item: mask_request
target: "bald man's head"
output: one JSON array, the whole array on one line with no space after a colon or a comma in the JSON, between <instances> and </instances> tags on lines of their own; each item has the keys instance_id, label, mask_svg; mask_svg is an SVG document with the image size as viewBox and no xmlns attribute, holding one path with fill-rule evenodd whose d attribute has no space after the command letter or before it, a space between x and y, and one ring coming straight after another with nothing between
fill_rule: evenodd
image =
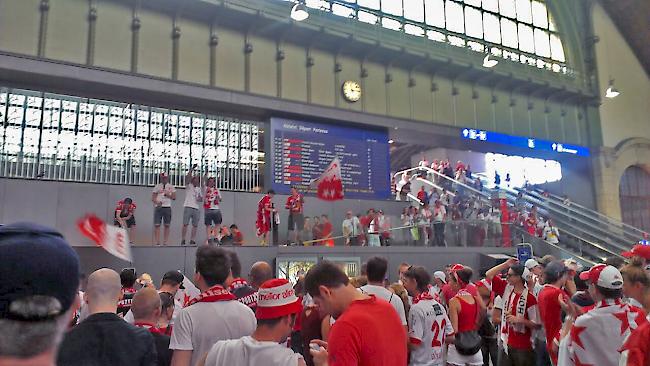
<instances>
[{"instance_id":1,"label":"bald man's head","mask_svg":"<svg viewBox=\"0 0 650 366\"><path fill-rule=\"evenodd\" d=\"M121 284L119 274L113 270L105 268L102 268L92 273L88 278L85 295L86 300L92 313L94 309L102 309L99 311L104 311L114 307L116 308L121 295Z\"/></svg>"},{"instance_id":2,"label":"bald man's head","mask_svg":"<svg viewBox=\"0 0 650 366\"><path fill-rule=\"evenodd\" d=\"M158 292L152 288L143 288L134 295L131 308L135 321L143 320L141 321L152 320L157 321L160 314L161 302Z\"/></svg>"},{"instance_id":3,"label":"bald man's head","mask_svg":"<svg viewBox=\"0 0 650 366\"><path fill-rule=\"evenodd\" d=\"M268 263L263 261L260 261L253 264L249 275L250 285L255 289L259 288L262 284L268 280L273 278L273 269Z\"/></svg>"}]
</instances>

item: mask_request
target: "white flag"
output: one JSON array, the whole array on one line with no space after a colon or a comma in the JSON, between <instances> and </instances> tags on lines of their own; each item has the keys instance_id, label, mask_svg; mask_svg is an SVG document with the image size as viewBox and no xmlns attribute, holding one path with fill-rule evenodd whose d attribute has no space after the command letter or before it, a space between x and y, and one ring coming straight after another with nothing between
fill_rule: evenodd
<instances>
[{"instance_id":1,"label":"white flag","mask_svg":"<svg viewBox=\"0 0 650 366\"><path fill-rule=\"evenodd\" d=\"M132 262L132 258L130 244L127 230L119 227L108 225L94 214L89 214L79 220L77 224L80 231L83 235L89 238L98 245L111 254L128 262Z\"/></svg>"}]
</instances>

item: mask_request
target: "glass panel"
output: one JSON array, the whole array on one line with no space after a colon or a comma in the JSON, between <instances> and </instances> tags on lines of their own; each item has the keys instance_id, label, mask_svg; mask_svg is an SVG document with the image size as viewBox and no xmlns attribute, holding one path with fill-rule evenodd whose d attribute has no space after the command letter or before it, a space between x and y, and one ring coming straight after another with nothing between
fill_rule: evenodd
<instances>
[{"instance_id":1,"label":"glass panel","mask_svg":"<svg viewBox=\"0 0 650 366\"><path fill-rule=\"evenodd\" d=\"M483 24L484 28L484 40L497 44L501 44L501 34L499 18L493 14L485 13L484 14Z\"/></svg>"},{"instance_id":2,"label":"glass panel","mask_svg":"<svg viewBox=\"0 0 650 366\"><path fill-rule=\"evenodd\" d=\"M498 12L499 11L499 7L498 0L483 0L482 3L483 8L486 10L494 12Z\"/></svg>"},{"instance_id":3,"label":"glass panel","mask_svg":"<svg viewBox=\"0 0 650 366\"><path fill-rule=\"evenodd\" d=\"M359 11L357 16L359 21L372 24L377 24L379 18L375 15L364 11Z\"/></svg>"},{"instance_id":4,"label":"glass panel","mask_svg":"<svg viewBox=\"0 0 650 366\"><path fill-rule=\"evenodd\" d=\"M346 17L351 17L354 13L354 9L338 4L333 4L332 7L332 13L339 16Z\"/></svg>"},{"instance_id":5,"label":"glass panel","mask_svg":"<svg viewBox=\"0 0 650 366\"><path fill-rule=\"evenodd\" d=\"M381 4L381 8L382 12L389 14L398 16L402 16L403 12L402 0L382 0Z\"/></svg>"},{"instance_id":6,"label":"glass panel","mask_svg":"<svg viewBox=\"0 0 650 366\"><path fill-rule=\"evenodd\" d=\"M328 1L326 0L306 0L306 3L305 3L307 7L313 8L321 10L328 10L330 9L330 5Z\"/></svg>"},{"instance_id":7,"label":"glass panel","mask_svg":"<svg viewBox=\"0 0 650 366\"><path fill-rule=\"evenodd\" d=\"M550 44L551 58L557 61L564 62L565 62L565 55L563 49L562 43L560 39L557 35L551 33L550 38Z\"/></svg>"},{"instance_id":8,"label":"glass panel","mask_svg":"<svg viewBox=\"0 0 650 366\"><path fill-rule=\"evenodd\" d=\"M550 57L550 53L549 36L548 32L539 29L535 29L534 33L535 41L535 53L540 56L546 57Z\"/></svg>"},{"instance_id":9,"label":"glass panel","mask_svg":"<svg viewBox=\"0 0 650 366\"><path fill-rule=\"evenodd\" d=\"M516 0L516 8L517 18L518 20L527 23L531 23L532 21L531 6L531 1L529 0Z\"/></svg>"},{"instance_id":10,"label":"glass panel","mask_svg":"<svg viewBox=\"0 0 650 366\"><path fill-rule=\"evenodd\" d=\"M551 17L549 17L549 30L552 31L557 31L557 29L553 18Z\"/></svg>"},{"instance_id":11,"label":"glass panel","mask_svg":"<svg viewBox=\"0 0 650 366\"><path fill-rule=\"evenodd\" d=\"M407 19L422 22L424 21L424 5L423 0L404 0L404 17Z\"/></svg>"},{"instance_id":12,"label":"glass panel","mask_svg":"<svg viewBox=\"0 0 650 366\"><path fill-rule=\"evenodd\" d=\"M421 27L409 24L405 24L404 28L405 32L405 33L418 36L423 36L424 34L424 29Z\"/></svg>"},{"instance_id":13,"label":"glass panel","mask_svg":"<svg viewBox=\"0 0 650 366\"><path fill-rule=\"evenodd\" d=\"M482 15L481 11L470 7L465 7L465 14L466 34L471 37L478 38L483 38L483 28Z\"/></svg>"},{"instance_id":14,"label":"glass panel","mask_svg":"<svg viewBox=\"0 0 650 366\"><path fill-rule=\"evenodd\" d=\"M451 44L458 47L464 47L465 45L465 40L459 37L455 36L449 36L448 39L450 43Z\"/></svg>"},{"instance_id":15,"label":"glass panel","mask_svg":"<svg viewBox=\"0 0 650 366\"><path fill-rule=\"evenodd\" d=\"M525 52L534 53L535 51L533 32L531 27L521 23L518 24L519 42L519 49Z\"/></svg>"},{"instance_id":16,"label":"glass panel","mask_svg":"<svg viewBox=\"0 0 650 366\"><path fill-rule=\"evenodd\" d=\"M358 0L358 5L364 7L376 10L379 10L380 8L380 0Z\"/></svg>"},{"instance_id":17,"label":"glass panel","mask_svg":"<svg viewBox=\"0 0 650 366\"><path fill-rule=\"evenodd\" d=\"M507 17L514 18L516 17L516 13L515 0L499 0L499 11L502 15Z\"/></svg>"},{"instance_id":18,"label":"glass panel","mask_svg":"<svg viewBox=\"0 0 650 366\"><path fill-rule=\"evenodd\" d=\"M481 7L481 0L464 0L465 4L472 5L477 7Z\"/></svg>"},{"instance_id":19,"label":"glass panel","mask_svg":"<svg viewBox=\"0 0 650 366\"><path fill-rule=\"evenodd\" d=\"M518 48L517 26L515 22L501 17L501 24L502 44L507 47L514 48Z\"/></svg>"},{"instance_id":20,"label":"glass panel","mask_svg":"<svg viewBox=\"0 0 650 366\"><path fill-rule=\"evenodd\" d=\"M451 31L459 33L464 33L464 25L463 6L453 1L447 0L445 8L446 20L446 28Z\"/></svg>"},{"instance_id":21,"label":"glass panel","mask_svg":"<svg viewBox=\"0 0 650 366\"><path fill-rule=\"evenodd\" d=\"M401 23L394 19L385 17L383 18L382 19L382 26L389 29L396 30L400 30L401 28Z\"/></svg>"},{"instance_id":22,"label":"glass panel","mask_svg":"<svg viewBox=\"0 0 650 366\"><path fill-rule=\"evenodd\" d=\"M426 24L434 26L441 28L445 28L445 19L444 4L443 0L425 0L425 6Z\"/></svg>"},{"instance_id":23,"label":"glass panel","mask_svg":"<svg viewBox=\"0 0 650 366\"><path fill-rule=\"evenodd\" d=\"M532 11L533 25L543 28L548 28L548 15L546 6L543 2L537 1L532 1Z\"/></svg>"},{"instance_id":24,"label":"glass panel","mask_svg":"<svg viewBox=\"0 0 650 366\"><path fill-rule=\"evenodd\" d=\"M428 38L432 40L440 42L444 42L446 39L446 35L440 32L430 30L426 32Z\"/></svg>"}]
</instances>

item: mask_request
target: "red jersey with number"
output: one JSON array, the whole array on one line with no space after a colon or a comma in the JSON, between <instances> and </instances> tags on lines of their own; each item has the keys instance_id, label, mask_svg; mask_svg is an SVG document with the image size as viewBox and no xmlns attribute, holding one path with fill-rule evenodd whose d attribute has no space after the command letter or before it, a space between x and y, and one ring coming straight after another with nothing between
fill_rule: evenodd
<instances>
[{"instance_id":1,"label":"red jersey with number","mask_svg":"<svg viewBox=\"0 0 650 366\"><path fill-rule=\"evenodd\" d=\"M370 299L353 301L345 311L336 321L331 329L328 345L328 362L330 366L348 366L352 365L365 366L386 366L407 365L406 334L400 318L392 305L381 299L377 299L374 295L370 295Z\"/></svg>"}]
</instances>

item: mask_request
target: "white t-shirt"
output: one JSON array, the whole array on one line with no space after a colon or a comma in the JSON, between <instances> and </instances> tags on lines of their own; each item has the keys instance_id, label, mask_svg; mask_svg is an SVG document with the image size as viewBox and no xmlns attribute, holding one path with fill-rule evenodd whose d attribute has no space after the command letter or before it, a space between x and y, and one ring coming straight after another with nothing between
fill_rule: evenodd
<instances>
[{"instance_id":1,"label":"white t-shirt","mask_svg":"<svg viewBox=\"0 0 650 366\"><path fill-rule=\"evenodd\" d=\"M219 208L219 202L221 198L219 190L215 187L206 187L205 190L205 194L204 198L205 202L204 207L211 210L218 210Z\"/></svg>"},{"instance_id":2,"label":"white t-shirt","mask_svg":"<svg viewBox=\"0 0 650 366\"><path fill-rule=\"evenodd\" d=\"M201 197L201 187L195 187L191 182L186 186L186 190L184 203L184 207L194 208L195 209L199 209L199 205Z\"/></svg>"},{"instance_id":3,"label":"white t-shirt","mask_svg":"<svg viewBox=\"0 0 650 366\"><path fill-rule=\"evenodd\" d=\"M193 350L190 365L195 365L210 348L219 340L237 339L251 335L256 328L256 320L253 311L247 306L235 300L230 301L200 302L184 308L179 313L173 328L169 348L173 350Z\"/></svg>"},{"instance_id":4,"label":"white t-shirt","mask_svg":"<svg viewBox=\"0 0 650 366\"><path fill-rule=\"evenodd\" d=\"M405 313L404 305L400 297L392 293L392 292L381 286L373 285L365 285L360 288L361 291L366 294L370 294L374 295L378 298L383 299L391 304L396 311L402 323L405 327L407 324Z\"/></svg>"},{"instance_id":5,"label":"white t-shirt","mask_svg":"<svg viewBox=\"0 0 650 366\"><path fill-rule=\"evenodd\" d=\"M446 210L444 206L442 205L439 207L435 207L431 210L433 210L433 221L437 223L443 222L446 214Z\"/></svg>"},{"instance_id":6,"label":"white t-shirt","mask_svg":"<svg viewBox=\"0 0 650 366\"><path fill-rule=\"evenodd\" d=\"M436 301L432 300L421 300L410 308L409 317L409 338L411 343L420 343L419 347L414 348L411 353L410 366L436 366L443 365L444 345L445 337L454 333L450 320L443 306Z\"/></svg>"},{"instance_id":7,"label":"white t-shirt","mask_svg":"<svg viewBox=\"0 0 650 366\"><path fill-rule=\"evenodd\" d=\"M361 232L360 223L359 219L355 216L354 215L351 219L347 219L343 220L342 225L342 229L343 233L348 235L352 237L354 237L358 236Z\"/></svg>"},{"instance_id":8,"label":"white t-shirt","mask_svg":"<svg viewBox=\"0 0 650 366\"><path fill-rule=\"evenodd\" d=\"M164 193L173 193L177 191L174 186L168 183L164 185L160 183L154 187L152 192L156 195L155 200L161 202L163 207L171 207L172 203L172 199L164 195Z\"/></svg>"},{"instance_id":9,"label":"white t-shirt","mask_svg":"<svg viewBox=\"0 0 650 366\"><path fill-rule=\"evenodd\" d=\"M253 365L276 366L294 366L298 365L299 360L303 359L302 355L295 353L289 348L278 343L267 341L257 341L250 336L246 336L239 339L220 341L213 345L208 354L205 364L207 366L219 366L223 365L234 366L249 366Z\"/></svg>"},{"instance_id":10,"label":"white t-shirt","mask_svg":"<svg viewBox=\"0 0 650 366\"><path fill-rule=\"evenodd\" d=\"M553 227L547 226L544 229L543 233L544 239L550 243L555 244L559 243L559 233L557 227Z\"/></svg>"}]
</instances>

